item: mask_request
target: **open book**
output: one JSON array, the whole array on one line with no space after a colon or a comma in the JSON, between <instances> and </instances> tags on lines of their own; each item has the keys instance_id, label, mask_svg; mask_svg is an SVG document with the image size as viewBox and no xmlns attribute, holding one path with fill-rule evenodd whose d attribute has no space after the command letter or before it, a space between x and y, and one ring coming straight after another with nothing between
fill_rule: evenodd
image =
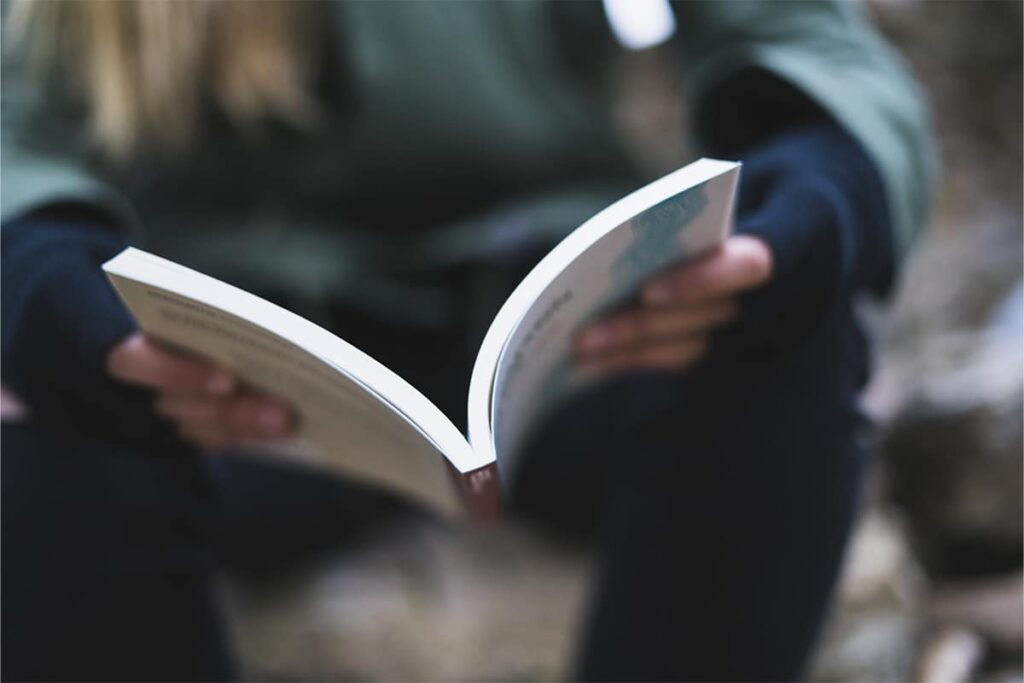
<instances>
[{"instance_id":1,"label":"open book","mask_svg":"<svg viewBox=\"0 0 1024 683\"><path fill-rule=\"evenodd\" d=\"M512 477L523 439L543 415L589 381L575 372L571 357L572 340L583 325L633 297L643 281L666 266L694 256L720 243L730 231L739 163L702 159L635 191L581 225L543 258L507 299L488 330L475 362L468 398L468 439L422 394L383 365L321 327L245 291L143 251L129 248L102 266L116 290L146 333L165 343L203 357L232 372L248 384L290 402L298 416L298 436L286 443L253 445L259 451L298 459L392 490L449 516L492 517L499 510L499 476Z\"/></svg>"}]
</instances>

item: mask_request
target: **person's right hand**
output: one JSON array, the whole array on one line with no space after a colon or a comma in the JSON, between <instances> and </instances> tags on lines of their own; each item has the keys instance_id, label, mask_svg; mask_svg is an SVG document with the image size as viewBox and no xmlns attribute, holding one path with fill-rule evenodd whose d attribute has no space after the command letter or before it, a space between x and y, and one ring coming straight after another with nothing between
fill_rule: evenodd
<instances>
[{"instance_id":1,"label":"person's right hand","mask_svg":"<svg viewBox=\"0 0 1024 683\"><path fill-rule=\"evenodd\" d=\"M156 392L154 408L158 414L172 421L182 437L203 449L218 449L248 441L281 438L289 435L293 429L291 414L286 405L271 397L241 390L236 377L203 361L163 348L140 332L129 336L111 349L106 360L107 371L117 380L151 389Z\"/></svg>"}]
</instances>

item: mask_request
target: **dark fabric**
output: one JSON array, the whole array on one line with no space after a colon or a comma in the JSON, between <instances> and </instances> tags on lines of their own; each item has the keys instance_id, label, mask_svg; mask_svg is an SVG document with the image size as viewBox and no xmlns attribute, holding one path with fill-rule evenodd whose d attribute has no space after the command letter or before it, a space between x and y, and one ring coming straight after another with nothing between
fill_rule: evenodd
<instances>
[{"instance_id":1,"label":"dark fabric","mask_svg":"<svg viewBox=\"0 0 1024 683\"><path fill-rule=\"evenodd\" d=\"M590 537L599 552L598 570L575 673L585 680L713 680L790 681L799 678L824 616L855 508L865 458L856 441L861 422L855 403L866 372L866 348L845 304L832 307L803 341L778 354L746 338L722 343L703 365L690 375L631 375L614 380L570 405L537 434L513 489L516 508L524 517L573 538Z\"/></svg>"},{"instance_id":2,"label":"dark fabric","mask_svg":"<svg viewBox=\"0 0 1024 683\"><path fill-rule=\"evenodd\" d=\"M264 461L240 454L219 454L205 463L212 480L219 504L216 517L209 521L214 541L213 546L219 565L239 576L272 580L296 569L324 560L325 554L357 547L374 534L400 521L429 514L386 492L328 476L319 471L268 460Z\"/></svg>"},{"instance_id":3,"label":"dark fabric","mask_svg":"<svg viewBox=\"0 0 1024 683\"><path fill-rule=\"evenodd\" d=\"M863 460L854 440L859 421L854 402L864 375L864 346L845 309L836 307L805 342L781 355L752 353L748 347L723 348L692 377L645 375L626 376L566 408L537 439L515 489L516 511L550 530L588 535L600 553L599 579L588 615L578 674L594 680L791 680L799 673L824 611L854 507ZM191 460L154 471L155 460L52 439L29 427L5 427L3 497L4 679L39 678L221 678L229 673L216 607L208 592L211 556L243 569L283 570L318 549L352 541L358 523L377 524L400 508L383 499L362 508L345 486L284 468L217 462L221 509L208 505L206 479L190 474ZM128 652L109 643L129 643ZM52 625L74 624L72 632ZM186 661L197 669L176 669Z\"/></svg>"},{"instance_id":4,"label":"dark fabric","mask_svg":"<svg viewBox=\"0 0 1024 683\"><path fill-rule=\"evenodd\" d=\"M113 381L105 371L105 357L112 346L137 328L99 267L126 246L103 217L92 213L87 207L54 206L21 218L4 227L0 249L2 284L2 381L26 402L37 422L62 430L139 444L170 436L167 424L155 418L149 408L148 393Z\"/></svg>"},{"instance_id":5,"label":"dark fabric","mask_svg":"<svg viewBox=\"0 0 1024 683\"><path fill-rule=\"evenodd\" d=\"M856 438L864 425L856 401L868 375L868 349L850 311L850 295L888 279L893 264L882 187L865 153L835 126L819 124L786 132L745 152L737 230L765 238L775 254L776 274L772 284L745 298L741 320L718 334L709 357L688 374L627 374L575 400L540 429L526 453L513 498L521 514L570 537L592 537L602 556L580 652L577 675L586 680L795 680L801 675L823 619L856 507L865 456Z\"/></svg>"},{"instance_id":6,"label":"dark fabric","mask_svg":"<svg viewBox=\"0 0 1024 683\"><path fill-rule=\"evenodd\" d=\"M3 426L2 527L2 676L4 680L211 680L231 676L219 618L211 592L211 522L216 510L211 487L195 456L175 445L162 450L155 443L145 457L102 440L31 423Z\"/></svg>"},{"instance_id":7,"label":"dark fabric","mask_svg":"<svg viewBox=\"0 0 1024 683\"><path fill-rule=\"evenodd\" d=\"M832 121L830 115L795 86L763 68L747 67L720 83L697 103L694 125L697 139L701 141L703 152L721 158L739 158L761 143L795 128Z\"/></svg>"},{"instance_id":8,"label":"dark fabric","mask_svg":"<svg viewBox=\"0 0 1024 683\"><path fill-rule=\"evenodd\" d=\"M792 129L744 152L738 211L738 232L762 237L771 247L775 263L774 283L755 297L763 309L769 302L773 313L792 306L794 298L819 309L837 297L849 296L858 291L886 292L892 281L894 265L890 225L883 186L875 166L860 145L836 125L825 122Z\"/></svg>"}]
</instances>

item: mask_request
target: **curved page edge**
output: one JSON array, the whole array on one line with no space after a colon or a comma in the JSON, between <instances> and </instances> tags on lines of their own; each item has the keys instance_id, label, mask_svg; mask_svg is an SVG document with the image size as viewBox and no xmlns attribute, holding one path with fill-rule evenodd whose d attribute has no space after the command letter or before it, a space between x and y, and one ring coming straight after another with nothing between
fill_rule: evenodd
<instances>
[{"instance_id":1,"label":"curved page edge","mask_svg":"<svg viewBox=\"0 0 1024 683\"><path fill-rule=\"evenodd\" d=\"M468 436L471 447L478 455L501 464L496 452L491 422L492 390L498 363L507 342L530 306L564 269L599 239L634 216L688 188L739 166L739 162L702 158L638 189L594 215L555 246L527 275L504 303L488 329L477 355L471 376L468 403ZM502 482L508 484L507 473L502 472Z\"/></svg>"},{"instance_id":2,"label":"curved page edge","mask_svg":"<svg viewBox=\"0 0 1024 683\"><path fill-rule=\"evenodd\" d=\"M151 269L153 265L168 269L175 278L187 278L203 288L202 292L193 291L185 284L177 280L175 290L179 294L199 300L247 320L304 349L351 379L413 426L462 474L484 466L493 461L483 459L471 449L465 437L435 405L414 387L388 368L361 350L311 321L242 289L137 248L129 247L104 265L104 269L113 274L145 282L153 286L170 288L167 281L152 282Z\"/></svg>"}]
</instances>

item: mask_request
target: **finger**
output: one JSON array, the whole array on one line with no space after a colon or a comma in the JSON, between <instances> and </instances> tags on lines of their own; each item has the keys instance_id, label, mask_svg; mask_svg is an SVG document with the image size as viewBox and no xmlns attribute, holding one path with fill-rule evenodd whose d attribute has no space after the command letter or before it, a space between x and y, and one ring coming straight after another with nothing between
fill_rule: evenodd
<instances>
[{"instance_id":1,"label":"finger","mask_svg":"<svg viewBox=\"0 0 1024 683\"><path fill-rule=\"evenodd\" d=\"M642 291L642 299L645 304L653 306L669 305L674 302L689 302L719 298L746 291L764 284L770 279L773 266L772 253L766 243L759 238L747 235L737 235L730 238L710 254L695 261L678 267L671 272L649 283Z\"/></svg>"},{"instance_id":2,"label":"finger","mask_svg":"<svg viewBox=\"0 0 1024 683\"><path fill-rule=\"evenodd\" d=\"M218 399L192 395L163 394L155 402L156 412L183 425L187 424L200 428L219 428L229 432L239 439L249 439L270 438L287 436L291 431L291 413L281 404L271 399L253 395L224 399Z\"/></svg>"},{"instance_id":3,"label":"finger","mask_svg":"<svg viewBox=\"0 0 1024 683\"><path fill-rule=\"evenodd\" d=\"M124 382L141 385L162 390L180 392L191 391L213 395L226 395L234 389L235 379L229 374L207 363L164 349L141 334L136 334L116 346L108 356L108 371L116 378Z\"/></svg>"},{"instance_id":4,"label":"finger","mask_svg":"<svg viewBox=\"0 0 1024 683\"><path fill-rule=\"evenodd\" d=\"M177 422L214 423L226 421L226 417L230 403L229 399L220 398L194 394L177 394L161 393L154 403L154 409L157 414Z\"/></svg>"},{"instance_id":5,"label":"finger","mask_svg":"<svg viewBox=\"0 0 1024 683\"><path fill-rule=\"evenodd\" d=\"M611 317L588 328L577 342L577 352L583 355L599 354L624 350L635 345L693 335L709 331L734 319L737 313L738 307L734 299L722 299L706 303L659 308L637 308Z\"/></svg>"},{"instance_id":6,"label":"finger","mask_svg":"<svg viewBox=\"0 0 1024 683\"><path fill-rule=\"evenodd\" d=\"M213 424L205 424L186 423L179 425L178 432L181 437L204 450L214 450L223 449L237 443L237 439L233 433L224 426Z\"/></svg>"},{"instance_id":7,"label":"finger","mask_svg":"<svg viewBox=\"0 0 1024 683\"><path fill-rule=\"evenodd\" d=\"M157 413L178 423L180 428L199 433L215 432L227 434L234 440L288 437L292 430L291 412L274 400L256 396L246 396L226 399L212 398L190 394L162 394L156 401L154 406Z\"/></svg>"},{"instance_id":8,"label":"finger","mask_svg":"<svg viewBox=\"0 0 1024 683\"><path fill-rule=\"evenodd\" d=\"M700 336L691 338L657 342L625 351L590 359L584 362L583 371L589 373L604 373L628 370L682 370L690 367L704 356L708 347L707 337Z\"/></svg>"},{"instance_id":9,"label":"finger","mask_svg":"<svg viewBox=\"0 0 1024 683\"><path fill-rule=\"evenodd\" d=\"M293 430L293 422L290 410L285 406L275 400L260 396L251 395L240 397L232 401L228 407L227 421L237 438L245 439L281 438L290 435Z\"/></svg>"}]
</instances>

